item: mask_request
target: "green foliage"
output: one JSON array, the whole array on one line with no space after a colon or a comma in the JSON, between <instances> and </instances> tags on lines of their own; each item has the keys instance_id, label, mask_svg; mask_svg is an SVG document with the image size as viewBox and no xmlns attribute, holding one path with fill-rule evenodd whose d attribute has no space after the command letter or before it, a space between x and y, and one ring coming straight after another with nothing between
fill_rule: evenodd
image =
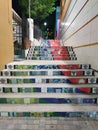
<instances>
[{"instance_id":1,"label":"green foliage","mask_svg":"<svg viewBox=\"0 0 98 130\"><path fill-rule=\"evenodd\" d=\"M31 2L30 6L31 8L31 12L30 10L31 14L31 17L36 20L39 19L43 19L47 17L48 15L55 11L55 4L56 0L30 0ZM21 8L23 13L28 17L29 11L28 7L29 9L29 0L19 0L19 2L20 8Z\"/></svg>"}]
</instances>

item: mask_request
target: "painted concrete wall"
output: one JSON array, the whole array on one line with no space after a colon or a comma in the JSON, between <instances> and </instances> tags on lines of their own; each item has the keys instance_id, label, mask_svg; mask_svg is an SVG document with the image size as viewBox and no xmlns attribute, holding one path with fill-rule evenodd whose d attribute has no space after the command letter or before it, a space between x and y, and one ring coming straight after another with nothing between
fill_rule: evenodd
<instances>
[{"instance_id":1,"label":"painted concrete wall","mask_svg":"<svg viewBox=\"0 0 98 130\"><path fill-rule=\"evenodd\" d=\"M13 46L13 39L12 24L12 1L10 0L0 0L0 70L3 69L5 64L13 60L14 55L13 50L14 49Z\"/></svg>"},{"instance_id":2,"label":"painted concrete wall","mask_svg":"<svg viewBox=\"0 0 98 130\"><path fill-rule=\"evenodd\" d=\"M61 23L61 38L66 46L73 46L77 55L78 58L81 62L88 63L92 64L92 67L98 70L98 35L98 0L71 0L71 2L66 14L66 15Z\"/></svg>"}]
</instances>

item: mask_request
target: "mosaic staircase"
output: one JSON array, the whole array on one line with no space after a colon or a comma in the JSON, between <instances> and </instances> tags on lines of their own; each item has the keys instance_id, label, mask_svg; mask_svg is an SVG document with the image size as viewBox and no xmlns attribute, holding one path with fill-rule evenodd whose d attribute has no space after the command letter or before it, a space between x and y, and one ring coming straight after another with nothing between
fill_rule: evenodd
<instances>
[{"instance_id":1,"label":"mosaic staircase","mask_svg":"<svg viewBox=\"0 0 98 130\"><path fill-rule=\"evenodd\" d=\"M4 70L1 71L0 82L0 116L3 117L60 117L69 118L98 119L98 83L98 79L95 75L93 70L91 69L91 65L87 64L78 63L75 53L72 47L59 46L61 44L57 41L50 40L52 41L42 41L41 47L37 46L31 46L27 55L26 60L22 61L13 62L6 65Z\"/></svg>"},{"instance_id":2,"label":"mosaic staircase","mask_svg":"<svg viewBox=\"0 0 98 130\"><path fill-rule=\"evenodd\" d=\"M65 47L67 46L60 46L58 41L49 40L50 41L46 40L44 41L42 41L41 46L31 46L27 55L27 59L30 60L77 60L77 59L72 47L70 46Z\"/></svg>"}]
</instances>

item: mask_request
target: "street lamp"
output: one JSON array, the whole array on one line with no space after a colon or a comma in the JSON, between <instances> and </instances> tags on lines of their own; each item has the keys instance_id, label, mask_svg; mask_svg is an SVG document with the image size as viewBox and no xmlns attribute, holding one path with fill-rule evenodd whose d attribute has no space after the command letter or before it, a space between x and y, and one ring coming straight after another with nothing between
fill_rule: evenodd
<instances>
[{"instance_id":1,"label":"street lamp","mask_svg":"<svg viewBox=\"0 0 98 130\"><path fill-rule=\"evenodd\" d=\"M47 31L47 22L44 22L44 26L45 32L44 30L44 35L46 39L48 38Z\"/></svg>"},{"instance_id":2,"label":"street lamp","mask_svg":"<svg viewBox=\"0 0 98 130\"><path fill-rule=\"evenodd\" d=\"M47 22L44 22L44 26L47 26Z\"/></svg>"}]
</instances>

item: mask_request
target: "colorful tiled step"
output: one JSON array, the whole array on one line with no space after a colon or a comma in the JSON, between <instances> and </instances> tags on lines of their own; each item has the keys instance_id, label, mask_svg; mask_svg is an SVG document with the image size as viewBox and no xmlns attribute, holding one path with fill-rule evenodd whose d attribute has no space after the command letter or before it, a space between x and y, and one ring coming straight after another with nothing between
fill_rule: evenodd
<instances>
[{"instance_id":1,"label":"colorful tiled step","mask_svg":"<svg viewBox=\"0 0 98 130\"><path fill-rule=\"evenodd\" d=\"M47 84L42 83L38 84L40 83L33 84L29 83L24 83L26 84L0 84L0 92L12 92L17 93L21 90L22 93L22 90L26 92L26 91L31 92L29 91L33 92L37 92L48 93L73 93L71 92L78 93L91 93L91 92L96 94L97 92L98 94L98 88L97 90L98 84L72 84L62 83L58 84L60 83L56 84L51 83Z\"/></svg>"},{"instance_id":2,"label":"colorful tiled step","mask_svg":"<svg viewBox=\"0 0 98 130\"><path fill-rule=\"evenodd\" d=\"M34 50L46 49L47 50L57 50L55 51L62 50L67 50L65 49L69 50L73 50L73 47L71 46L54 46L56 45L49 47L51 46L45 46L41 45L43 46L32 46L30 47L35 49Z\"/></svg>"},{"instance_id":3,"label":"colorful tiled step","mask_svg":"<svg viewBox=\"0 0 98 130\"><path fill-rule=\"evenodd\" d=\"M52 64L44 65L46 64L41 64L37 65L35 61L35 65L34 62L31 66L28 60L28 64L27 62L24 66L23 63L19 64L15 63L17 64L9 64L4 67L7 69L35 69L33 70L40 69L90 69L91 67L91 65L87 64L64 64L66 65L62 64L58 64L56 65L54 64L50 65Z\"/></svg>"},{"instance_id":4,"label":"colorful tiled step","mask_svg":"<svg viewBox=\"0 0 98 130\"><path fill-rule=\"evenodd\" d=\"M16 76L18 77L8 77L4 76L6 77L2 76L4 77L0 77L0 84L8 84L6 83L11 84L17 84L21 83L19 84L26 83L61 83L76 84L97 84L98 83L98 79L96 78L92 78L94 77L90 78L83 77L81 78L73 78L75 77L71 78L69 78L65 77L67 78L63 77L63 76L58 78L58 77L55 76L51 77L53 76L49 77L50 76L46 77L48 76L43 77L45 76L37 77L39 76L35 77L33 76L32 78L28 76L29 77L24 76L27 78L20 77Z\"/></svg>"},{"instance_id":5,"label":"colorful tiled step","mask_svg":"<svg viewBox=\"0 0 98 130\"><path fill-rule=\"evenodd\" d=\"M54 60L52 59L57 60L77 60L76 56L73 54L72 54L68 55L70 54L66 55L67 54L61 55L56 55L46 54L40 55L42 54L35 54L31 55L32 54L28 55L27 59L31 59L35 60L33 59L38 60Z\"/></svg>"},{"instance_id":6,"label":"colorful tiled step","mask_svg":"<svg viewBox=\"0 0 98 130\"><path fill-rule=\"evenodd\" d=\"M32 56L31 58L31 56L26 59L31 60L77 60L77 58L73 56L74 57L66 56L48 56L50 57L44 56Z\"/></svg>"},{"instance_id":7,"label":"colorful tiled step","mask_svg":"<svg viewBox=\"0 0 98 130\"><path fill-rule=\"evenodd\" d=\"M53 57L51 56L56 57L71 57L69 58L74 57L76 57L75 54L69 54L71 55L67 54L59 54L55 53L57 54L51 54L53 55L49 54L45 53L47 54L40 53L38 54L34 53L32 57L35 57L33 56L38 57L42 57L40 56L45 57L51 57L49 56ZM28 57L32 56L30 55L32 54L28 55Z\"/></svg>"},{"instance_id":8,"label":"colorful tiled step","mask_svg":"<svg viewBox=\"0 0 98 130\"><path fill-rule=\"evenodd\" d=\"M45 87L31 87L33 88L29 87L11 87L13 88L9 87L11 88L7 87L1 87L0 89L0 93L83 93L87 94L85 93L93 94L97 94L98 93L98 89L96 88L89 88L91 87L83 88L67 88L61 87L61 88L47 87L43 88Z\"/></svg>"},{"instance_id":9,"label":"colorful tiled step","mask_svg":"<svg viewBox=\"0 0 98 130\"><path fill-rule=\"evenodd\" d=\"M54 70L50 69L52 70L36 70L36 71L32 69L33 70L10 70L4 69L6 70L1 71L1 76L32 76L43 75L47 76L45 75L52 76L64 76L62 75L69 76L93 76L94 75L94 71L90 69L86 70L77 70L79 69L75 70L64 70L66 69L58 70L60 69L56 70L58 69Z\"/></svg>"},{"instance_id":10,"label":"colorful tiled step","mask_svg":"<svg viewBox=\"0 0 98 130\"><path fill-rule=\"evenodd\" d=\"M98 104L98 99L96 98L78 98L80 97L76 98L50 98L52 97L48 98L49 97L45 98L32 98L28 97L22 98L23 97L18 98L20 97L16 98L12 97L13 98L4 98L3 95L1 99L0 97L0 104Z\"/></svg>"},{"instance_id":11,"label":"colorful tiled step","mask_svg":"<svg viewBox=\"0 0 98 130\"><path fill-rule=\"evenodd\" d=\"M97 119L98 115L98 112L17 112L11 111L13 112L0 112L0 117L49 117L47 118L52 117L63 117L68 118L71 117L69 118L79 117L77 118L81 117L83 119L89 119L87 118L91 119L89 118L93 119Z\"/></svg>"},{"instance_id":12,"label":"colorful tiled step","mask_svg":"<svg viewBox=\"0 0 98 130\"><path fill-rule=\"evenodd\" d=\"M39 53L46 54L50 53L64 54L71 52L74 53L73 49L68 50L67 48L62 49L64 48L46 48L42 47L44 48L40 47L39 49L33 48L35 49L31 49L30 48L29 53L33 53L31 52L34 51L33 54L35 53ZM61 52L62 53L60 53L60 52Z\"/></svg>"}]
</instances>

